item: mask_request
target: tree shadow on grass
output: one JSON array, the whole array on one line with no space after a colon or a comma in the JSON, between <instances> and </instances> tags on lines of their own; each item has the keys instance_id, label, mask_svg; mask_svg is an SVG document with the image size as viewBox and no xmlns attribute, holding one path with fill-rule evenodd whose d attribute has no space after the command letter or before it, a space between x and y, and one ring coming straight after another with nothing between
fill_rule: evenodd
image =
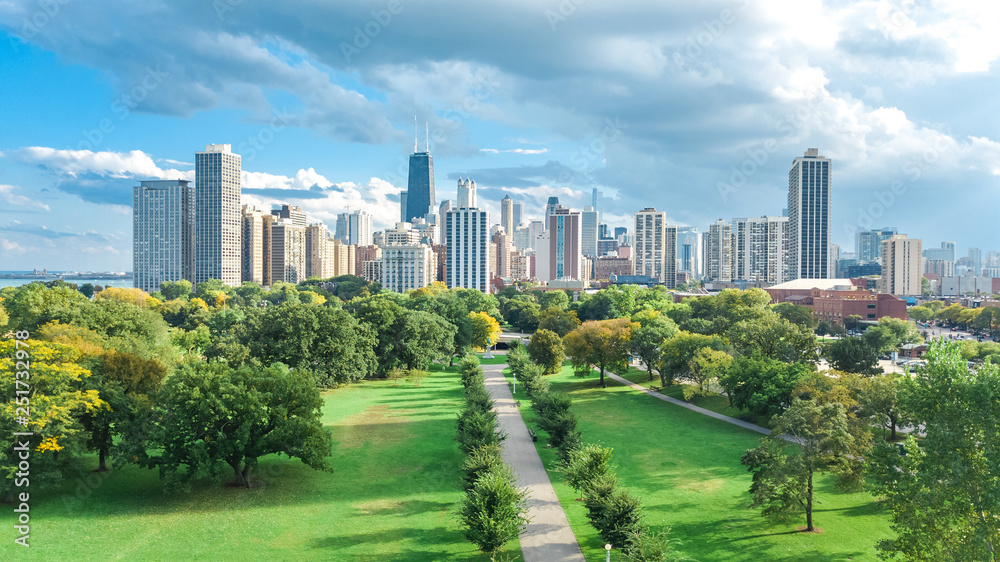
<instances>
[{"instance_id":1,"label":"tree shadow on grass","mask_svg":"<svg viewBox=\"0 0 1000 562\"><path fill-rule=\"evenodd\" d=\"M470 543L465 543L466 548L458 552L444 550L441 545L461 543L466 541L457 530L400 528L381 532L377 531L350 535L336 535L313 539L308 544L309 549L324 550L332 560L399 560L425 561L430 560L483 560L484 556ZM386 548L395 543L401 543L398 549Z\"/></svg>"}]
</instances>

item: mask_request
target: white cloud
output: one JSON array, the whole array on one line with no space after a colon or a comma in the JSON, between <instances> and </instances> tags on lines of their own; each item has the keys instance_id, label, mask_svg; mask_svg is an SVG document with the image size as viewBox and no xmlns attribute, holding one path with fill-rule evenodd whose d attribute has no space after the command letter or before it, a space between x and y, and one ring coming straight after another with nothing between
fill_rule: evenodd
<instances>
[{"instance_id":1,"label":"white cloud","mask_svg":"<svg viewBox=\"0 0 1000 562\"><path fill-rule=\"evenodd\" d=\"M47 211L51 210L49 205L22 195L16 194L13 191L20 189L16 186L0 184L0 199L8 204L31 208L35 208Z\"/></svg>"},{"instance_id":2,"label":"white cloud","mask_svg":"<svg viewBox=\"0 0 1000 562\"><path fill-rule=\"evenodd\" d=\"M544 154L548 152L548 148L542 149L505 149L483 148L479 152L495 154L502 153L510 153L530 155Z\"/></svg>"},{"instance_id":3,"label":"white cloud","mask_svg":"<svg viewBox=\"0 0 1000 562\"><path fill-rule=\"evenodd\" d=\"M87 174L93 174L120 179L137 178L160 179L179 179L194 180L194 170L161 169L150 156L139 150L133 150L127 153L107 151L96 152L88 150L65 150L35 146L22 148L14 151L14 157L24 163L38 165L57 173L72 177Z\"/></svg>"},{"instance_id":4,"label":"white cloud","mask_svg":"<svg viewBox=\"0 0 1000 562\"><path fill-rule=\"evenodd\" d=\"M26 249L17 243L9 240L5 238L0 238L0 251L2 251L4 255L22 254L26 252Z\"/></svg>"}]
</instances>

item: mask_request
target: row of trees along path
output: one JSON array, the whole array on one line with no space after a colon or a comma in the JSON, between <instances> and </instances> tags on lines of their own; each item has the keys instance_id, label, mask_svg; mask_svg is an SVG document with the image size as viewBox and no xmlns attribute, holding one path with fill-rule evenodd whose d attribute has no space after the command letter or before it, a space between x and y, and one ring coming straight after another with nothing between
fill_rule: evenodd
<instances>
[{"instance_id":1,"label":"row of trees along path","mask_svg":"<svg viewBox=\"0 0 1000 562\"><path fill-rule=\"evenodd\" d=\"M527 488L529 492L528 507L529 524L519 538L525 562L546 561L586 562L549 478L530 436L502 372L507 364L497 365L483 365L486 386L494 399L500 429L508 435L503 444L503 459L516 473L519 487Z\"/></svg>"}]
</instances>

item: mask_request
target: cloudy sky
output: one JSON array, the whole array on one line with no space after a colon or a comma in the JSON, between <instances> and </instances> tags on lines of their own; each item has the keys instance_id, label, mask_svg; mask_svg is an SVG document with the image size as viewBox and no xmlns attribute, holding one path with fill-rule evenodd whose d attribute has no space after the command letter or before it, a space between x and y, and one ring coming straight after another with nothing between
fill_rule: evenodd
<instances>
[{"instance_id":1,"label":"cloudy sky","mask_svg":"<svg viewBox=\"0 0 1000 562\"><path fill-rule=\"evenodd\" d=\"M787 173L793 158L814 146L833 161L833 240L851 252L857 228L893 226L931 246L954 239L962 256L968 247L1000 250L1000 95L1000 6L956 1L768 1L510 0L499 2L384 0L357 2L214 0L81 1L77 0L0 0L0 269L131 270L131 189L140 179L193 178L193 154L209 143L229 143L243 158L245 204L295 203L332 228L337 213L360 207L375 215L378 228L395 222L417 115L421 148L428 128L439 200L454 197L457 178L472 176L493 213L505 193L524 202L528 215L537 215L550 194L575 209L588 205L593 187L602 190L606 223L626 226L632 213L648 205L666 211L672 222L704 228L716 219L780 214L787 205Z\"/></svg>"}]
</instances>

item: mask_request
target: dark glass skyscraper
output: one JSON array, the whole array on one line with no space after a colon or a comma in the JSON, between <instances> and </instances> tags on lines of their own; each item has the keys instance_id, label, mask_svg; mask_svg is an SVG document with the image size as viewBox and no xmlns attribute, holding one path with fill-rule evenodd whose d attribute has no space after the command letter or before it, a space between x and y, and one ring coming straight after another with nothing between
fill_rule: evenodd
<instances>
[{"instance_id":1,"label":"dark glass skyscraper","mask_svg":"<svg viewBox=\"0 0 1000 562\"><path fill-rule=\"evenodd\" d=\"M803 157L794 158L789 174L789 193L788 197L790 245L789 262L789 280L802 279L826 279L832 277L829 268L830 238L830 175L831 161L818 154L818 149L809 148Z\"/></svg>"},{"instance_id":2,"label":"dark glass skyscraper","mask_svg":"<svg viewBox=\"0 0 1000 562\"><path fill-rule=\"evenodd\" d=\"M416 217L422 218L432 210L436 212L436 204L434 187L433 160L428 151L412 153L409 160L408 182L406 202L405 222L411 222Z\"/></svg>"}]
</instances>

